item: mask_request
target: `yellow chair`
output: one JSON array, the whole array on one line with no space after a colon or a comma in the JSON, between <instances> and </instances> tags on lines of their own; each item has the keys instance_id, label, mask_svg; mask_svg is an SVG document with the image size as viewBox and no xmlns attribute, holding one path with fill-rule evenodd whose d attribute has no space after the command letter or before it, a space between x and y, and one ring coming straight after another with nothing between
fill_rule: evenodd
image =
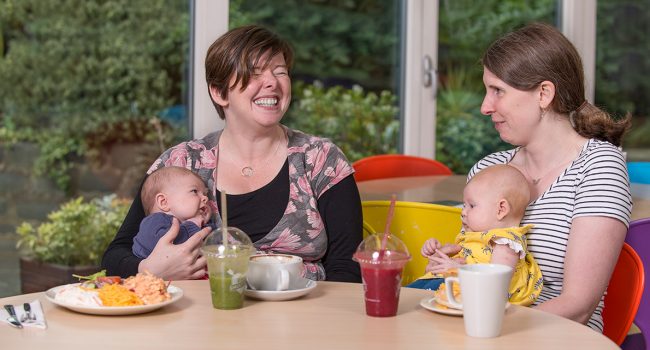
<instances>
[{"instance_id":1,"label":"yellow chair","mask_svg":"<svg viewBox=\"0 0 650 350\"><path fill-rule=\"evenodd\" d=\"M403 273L402 285L409 284L424 274L427 263L427 259L421 256L420 251L425 241L430 238L436 238L442 243L453 243L461 228L461 208L434 204L397 201L390 229L391 234L395 235L405 243L412 258L407 264ZM390 201L363 201L362 205L364 224L364 237L372 233L384 231Z\"/></svg>"}]
</instances>

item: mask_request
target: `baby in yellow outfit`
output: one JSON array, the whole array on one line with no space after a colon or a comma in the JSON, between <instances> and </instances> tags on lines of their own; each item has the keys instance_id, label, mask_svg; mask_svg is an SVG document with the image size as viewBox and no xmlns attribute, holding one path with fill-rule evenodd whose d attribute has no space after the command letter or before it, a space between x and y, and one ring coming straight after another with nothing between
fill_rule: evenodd
<instances>
[{"instance_id":1,"label":"baby in yellow outfit","mask_svg":"<svg viewBox=\"0 0 650 350\"><path fill-rule=\"evenodd\" d=\"M465 187L463 194L464 207L461 213L463 229L456 238L454 245L448 245L443 248L439 241L433 238L426 241L420 253L430 260L424 276L412 283L407 287L436 290L441 284L446 273L462 264L493 263L511 266L514 270L509 290L509 299L511 303L528 306L535 301L542 289L542 275L539 267L527 249L526 233L531 229L532 225L519 227L530 199L530 190L524 176L516 169L508 165L493 165L476 174ZM450 258L446 253L456 253Z\"/></svg>"}]
</instances>

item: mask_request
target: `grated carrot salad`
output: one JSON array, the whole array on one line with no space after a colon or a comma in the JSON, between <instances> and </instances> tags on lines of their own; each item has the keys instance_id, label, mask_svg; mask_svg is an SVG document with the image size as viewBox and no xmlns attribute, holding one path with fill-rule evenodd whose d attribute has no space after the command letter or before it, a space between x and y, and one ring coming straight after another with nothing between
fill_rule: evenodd
<instances>
[{"instance_id":1,"label":"grated carrot salad","mask_svg":"<svg viewBox=\"0 0 650 350\"><path fill-rule=\"evenodd\" d=\"M107 284L98 289L99 298L101 299L103 306L129 306L142 305L143 301L133 292L121 285L115 284Z\"/></svg>"}]
</instances>

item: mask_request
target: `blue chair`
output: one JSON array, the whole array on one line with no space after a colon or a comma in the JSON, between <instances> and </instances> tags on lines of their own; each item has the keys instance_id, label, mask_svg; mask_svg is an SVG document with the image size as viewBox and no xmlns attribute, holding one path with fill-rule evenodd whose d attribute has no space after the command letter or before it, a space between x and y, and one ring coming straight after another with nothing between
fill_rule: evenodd
<instances>
[{"instance_id":1,"label":"blue chair","mask_svg":"<svg viewBox=\"0 0 650 350\"><path fill-rule=\"evenodd\" d=\"M650 162L627 162L628 173L630 178L630 182L635 183L646 184L650 184Z\"/></svg>"}]
</instances>

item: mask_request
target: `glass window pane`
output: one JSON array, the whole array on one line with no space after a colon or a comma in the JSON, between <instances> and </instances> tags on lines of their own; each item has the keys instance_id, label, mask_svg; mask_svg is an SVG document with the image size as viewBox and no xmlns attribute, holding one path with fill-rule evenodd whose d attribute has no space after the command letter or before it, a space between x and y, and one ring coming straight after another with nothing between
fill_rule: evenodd
<instances>
[{"instance_id":1,"label":"glass window pane","mask_svg":"<svg viewBox=\"0 0 650 350\"><path fill-rule=\"evenodd\" d=\"M253 23L266 26L290 42L296 52L292 80L293 103L283 122L287 126L320 136L330 138L340 147L351 161L373 154L396 152L399 132L398 101L400 42L400 1L367 0L363 1L285 0L272 1L256 0L232 0L230 4L230 28Z\"/></svg>"},{"instance_id":2,"label":"glass window pane","mask_svg":"<svg viewBox=\"0 0 650 350\"><path fill-rule=\"evenodd\" d=\"M131 197L139 185L145 172L161 151L180 139L188 139L188 126L185 108L188 75L189 41L189 4L187 0L143 1L110 0L58 1L1 1L0 11L0 297L20 293L16 227L25 221L36 227L63 202L80 195L88 199L114 193L122 197Z\"/></svg>"},{"instance_id":3,"label":"glass window pane","mask_svg":"<svg viewBox=\"0 0 650 350\"><path fill-rule=\"evenodd\" d=\"M487 154L512 147L500 140L489 118L480 114L480 107L485 91L482 80L482 67L479 61L484 51L491 42L503 34L532 21L555 23L556 13L556 0L539 0L535 1L515 0L486 0L482 1L460 0L440 0L439 27L439 87L437 95L436 155L437 159L448 165L455 173L466 174L472 165Z\"/></svg>"},{"instance_id":4,"label":"glass window pane","mask_svg":"<svg viewBox=\"0 0 650 350\"><path fill-rule=\"evenodd\" d=\"M648 77L650 73L650 1L599 0L597 4L597 22L595 103L614 115L619 117L631 113L633 127L623 141L623 146L627 154L628 161L650 161L650 111L650 81Z\"/></svg>"}]
</instances>

